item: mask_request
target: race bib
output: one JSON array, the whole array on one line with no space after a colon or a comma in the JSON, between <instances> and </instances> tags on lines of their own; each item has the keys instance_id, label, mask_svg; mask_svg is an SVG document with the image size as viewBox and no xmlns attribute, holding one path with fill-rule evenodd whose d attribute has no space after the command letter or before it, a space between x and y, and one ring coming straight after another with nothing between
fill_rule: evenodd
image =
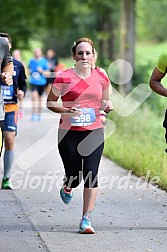
<instances>
[{"instance_id":1,"label":"race bib","mask_svg":"<svg viewBox=\"0 0 167 252\"><path fill-rule=\"evenodd\" d=\"M74 117L76 118L70 118L71 126L88 126L92 124L96 119L95 111L94 108L81 108L78 110L81 110L82 114L79 116Z\"/></svg>"},{"instance_id":2,"label":"race bib","mask_svg":"<svg viewBox=\"0 0 167 252\"><path fill-rule=\"evenodd\" d=\"M8 86L6 85L2 85L1 88L1 93L4 99L4 100L9 101L13 99L14 93L13 85Z\"/></svg>"}]
</instances>

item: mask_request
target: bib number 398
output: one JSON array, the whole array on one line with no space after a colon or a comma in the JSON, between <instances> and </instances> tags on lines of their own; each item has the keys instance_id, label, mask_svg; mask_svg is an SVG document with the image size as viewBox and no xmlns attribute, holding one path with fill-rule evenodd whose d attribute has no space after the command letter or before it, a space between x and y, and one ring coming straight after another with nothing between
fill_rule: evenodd
<instances>
[{"instance_id":1,"label":"bib number 398","mask_svg":"<svg viewBox=\"0 0 167 252\"><path fill-rule=\"evenodd\" d=\"M73 118L70 119L72 127L73 126L88 126L92 124L96 119L95 112L94 108L82 108L80 109L82 113L80 116L75 116L77 117Z\"/></svg>"}]
</instances>

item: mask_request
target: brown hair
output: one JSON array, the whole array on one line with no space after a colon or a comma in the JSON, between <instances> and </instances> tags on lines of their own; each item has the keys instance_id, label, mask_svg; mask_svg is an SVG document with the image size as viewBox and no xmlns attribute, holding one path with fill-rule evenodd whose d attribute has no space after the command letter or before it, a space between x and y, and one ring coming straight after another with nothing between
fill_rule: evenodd
<instances>
[{"instance_id":1,"label":"brown hair","mask_svg":"<svg viewBox=\"0 0 167 252\"><path fill-rule=\"evenodd\" d=\"M10 35L7 33L5 33L1 32L0 35L0 37L8 38L9 42L12 43L12 41Z\"/></svg>"},{"instance_id":2,"label":"brown hair","mask_svg":"<svg viewBox=\"0 0 167 252\"><path fill-rule=\"evenodd\" d=\"M89 43L92 47L92 52L95 53L95 48L93 43L91 39L85 37L81 38L74 42L72 47L71 50L74 55L76 53L76 49L77 45L83 42L85 42Z\"/></svg>"}]
</instances>

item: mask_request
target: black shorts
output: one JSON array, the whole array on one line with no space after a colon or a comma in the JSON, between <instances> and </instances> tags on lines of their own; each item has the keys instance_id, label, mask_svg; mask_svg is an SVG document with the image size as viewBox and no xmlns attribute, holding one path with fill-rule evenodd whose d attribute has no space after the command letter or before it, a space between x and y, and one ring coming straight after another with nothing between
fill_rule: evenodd
<instances>
[{"instance_id":1,"label":"black shorts","mask_svg":"<svg viewBox=\"0 0 167 252\"><path fill-rule=\"evenodd\" d=\"M3 145L3 135L4 125L4 121L0 121L0 156L1 156Z\"/></svg>"},{"instance_id":2,"label":"black shorts","mask_svg":"<svg viewBox=\"0 0 167 252\"><path fill-rule=\"evenodd\" d=\"M98 171L99 165L103 150L104 144L104 132L103 128L93 130L85 131L77 131L71 130L67 131L59 129L58 134L58 139L59 145L58 143L59 152L63 162L65 171L65 175L64 184L69 187L73 188L77 187L80 183L83 176L84 182L84 187L89 188L94 188L98 186Z\"/></svg>"},{"instance_id":3,"label":"black shorts","mask_svg":"<svg viewBox=\"0 0 167 252\"><path fill-rule=\"evenodd\" d=\"M52 84L54 82L55 78L47 78L47 84L46 85Z\"/></svg>"},{"instance_id":4,"label":"black shorts","mask_svg":"<svg viewBox=\"0 0 167 252\"><path fill-rule=\"evenodd\" d=\"M167 111L166 109L165 116L163 123L163 127L164 127L166 131L165 134L165 139L167 144ZM167 148L165 151L167 152Z\"/></svg>"},{"instance_id":5,"label":"black shorts","mask_svg":"<svg viewBox=\"0 0 167 252\"><path fill-rule=\"evenodd\" d=\"M18 111L12 111L10 112L6 112L5 114L4 127L4 131L13 132L15 132L17 135L17 131L18 117Z\"/></svg>"},{"instance_id":6,"label":"black shorts","mask_svg":"<svg viewBox=\"0 0 167 252\"><path fill-rule=\"evenodd\" d=\"M32 91L37 91L38 95L41 96L42 96L45 90L45 85L37 85L31 84L31 91L34 92Z\"/></svg>"},{"instance_id":7,"label":"black shorts","mask_svg":"<svg viewBox=\"0 0 167 252\"><path fill-rule=\"evenodd\" d=\"M53 83L56 77L56 72L52 70L51 69L50 74L46 79L47 83L46 85L51 84Z\"/></svg>"}]
</instances>

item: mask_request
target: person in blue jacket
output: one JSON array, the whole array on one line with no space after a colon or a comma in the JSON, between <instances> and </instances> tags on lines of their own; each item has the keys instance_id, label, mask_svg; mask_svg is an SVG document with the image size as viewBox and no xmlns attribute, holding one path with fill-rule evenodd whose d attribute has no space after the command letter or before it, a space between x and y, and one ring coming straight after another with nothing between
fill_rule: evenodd
<instances>
[{"instance_id":1,"label":"person in blue jacket","mask_svg":"<svg viewBox=\"0 0 167 252\"><path fill-rule=\"evenodd\" d=\"M13 61L11 56L10 56L8 44L4 38L0 36L0 80L7 84L8 85L13 85L12 75L13 73ZM4 115L5 117L4 108L4 103L3 98L0 91L0 156L1 158L1 154L3 145L3 132L2 134L4 123ZM1 91L1 86L0 89Z\"/></svg>"},{"instance_id":2,"label":"person in blue jacket","mask_svg":"<svg viewBox=\"0 0 167 252\"><path fill-rule=\"evenodd\" d=\"M13 59L13 63L14 69L12 80L13 78L13 85L8 86L2 82L1 83L1 93L3 97L4 101L5 113L4 127L3 131L5 147L4 156L4 164L2 185L2 189L12 189L12 186L9 180L14 159L14 143L15 137L17 133L18 111L19 107L18 105L18 101L22 100L24 97L27 89L26 80L25 70L23 64L19 61ZM10 50L12 47L12 43L10 35L7 33L0 33L0 36L5 38Z\"/></svg>"},{"instance_id":3,"label":"person in blue jacket","mask_svg":"<svg viewBox=\"0 0 167 252\"><path fill-rule=\"evenodd\" d=\"M31 59L28 66L30 74L30 82L32 94L32 121L37 121L41 119L42 105L42 96L45 90L46 84L47 84L46 77L49 72L49 64L47 60L42 56L42 52L41 48L35 48L34 51L34 58Z\"/></svg>"}]
</instances>

